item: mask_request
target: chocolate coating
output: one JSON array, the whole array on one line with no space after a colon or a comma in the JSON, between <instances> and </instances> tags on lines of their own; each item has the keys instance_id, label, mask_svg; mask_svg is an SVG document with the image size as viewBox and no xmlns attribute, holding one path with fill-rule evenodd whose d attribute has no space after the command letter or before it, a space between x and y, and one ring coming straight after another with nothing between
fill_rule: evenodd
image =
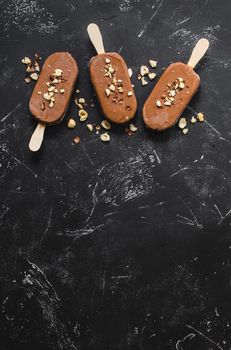
<instances>
[{"instance_id":1,"label":"chocolate coating","mask_svg":"<svg viewBox=\"0 0 231 350\"><path fill-rule=\"evenodd\" d=\"M158 81L145 103L143 109L143 118L146 126L154 130L162 131L173 126L181 115L185 108L199 88L200 83L200 79L198 75L194 72L193 68L181 62L177 62L170 65L164 72ZM185 88L178 93L174 98L175 99L175 103L169 107L164 105L162 101L161 96L166 93L167 84L171 83L179 77L185 81ZM161 101L163 108L160 108L155 105L157 100Z\"/></svg>"},{"instance_id":2,"label":"chocolate coating","mask_svg":"<svg viewBox=\"0 0 231 350\"><path fill-rule=\"evenodd\" d=\"M73 90L75 84L78 76L78 68L77 64L75 60L70 53L66 52L56 52L48 57L45 62L43 66L38 80L33 91L29 104L30 110L34 117L40 121L49 124L53 124L61 121L64 116L69 104ZM61 69L63 72L62 76L64 79L64 81L56 85L58 90L63 89L66 91L62 94L58 93L54 95L55 99L55 103L53 108L49 108L47 100L46 102L43 97L44 93L47 93L48 86L45 84L49 81L51 83L50 76L54 73L55 69ZM45 106L44 110L40 109L43 102Z\"/></svg>"},{"instance_id":3,"label":"chocolate coating","mask_svg":"<svg viewBox=\"0 0 231 350\"><path fill-rule=\"evenodd\" d=\"M133 118L135 114L137 107L137 103L135 95L128 72L128 69L126 64L122 57L117 53L110 53L106 53L100 54L92 58L90 65L90 77L103 113L108 119L115 123L123 123L127 122ZM115 76L117 80L122 80L123 93L119 93L116 85L116 91L107 97L105 90L108 86L111 80L109 77L105 77L105 63L106 58L110 60L112 65L115 69ZM132 96L128 96L128 91L132 91Z\"/></svg>"}]
</instances>

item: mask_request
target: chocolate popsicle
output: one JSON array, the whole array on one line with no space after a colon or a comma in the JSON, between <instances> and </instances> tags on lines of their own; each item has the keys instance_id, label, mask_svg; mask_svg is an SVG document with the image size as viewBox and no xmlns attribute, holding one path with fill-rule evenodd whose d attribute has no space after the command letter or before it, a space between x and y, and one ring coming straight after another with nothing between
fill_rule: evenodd
<instances>
[{"instance_id":1,"label":"chocolate popsicle","mask_svg":"<svg viewBox=\"0 0 231 350\"><path fill-rule=\"evenodd\" d=\"M159 131L162 131L173 126L177 121L188 104L199 88L200 82L200 77L195 73L194 68L199 61L204 55L209 47L209 43L207 39L200 39L195 46L188 64L186 64L179 62L171 64L164 72L145 103L143 109L143 118L146 126L151 129Z\"/></svg>"},{"instance_id":2,"label":"chocolate popsicle","mask_svg":"<svg viewBox=\"0 0 231 350\"><path fill-rule=\"evenodd\" d=\"M106 117L106 118L115 123L120 124L130 121L134 117L137 107L137 103L134 91L128 72L127 66L123 58L117 53L111 52L105 53L101 34L97 25L92 23L87 28L90 38L98 54L98 55L92 58L90 62L90 77L103 113Z\"/></svg>"},{"instance_id":3,"label":"chocolate popsicle","mask_svg":"<svg viewBox=\"0 0 231 350\"><path fill-rule=\"evenodd\" d=\"M78 76L78 67L74 58L67 52L56 52L48 57L45 62L38 80L33 91L29 104L30 111L39 122L37 127L31 138L29 146L31 151L37 151L40 147L43 139L43 135L45 130L45 126L55 124L62 120L69 105L74 86Z\"/></svg>"}]
</instances>

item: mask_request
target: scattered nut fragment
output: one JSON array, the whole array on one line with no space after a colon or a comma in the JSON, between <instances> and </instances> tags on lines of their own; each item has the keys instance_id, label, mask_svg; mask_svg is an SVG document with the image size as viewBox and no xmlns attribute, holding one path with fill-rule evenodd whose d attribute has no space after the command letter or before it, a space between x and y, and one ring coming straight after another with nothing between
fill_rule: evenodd
<instances>
[{"instance_id":1,"label":"scattered nut fragment","mask_svg":"<svg viewBox=\"0 0 231 350\"><path fill-rule=\"evenodd\" d=\"M76 137L75 137L73 141L77 144L81 143L80 142L80 137L78 136Z\"/></svg>"},{"instance_id":2,"label":"scattered nut fragment","mask_svg":"<svg viewBox=\"0 0 231 350\"><path fill-rule=\"evenodd\" d=\"M88 114L87 111L86 111L82 109L80 109L78 113L79 117L80 117L80 121L82 122L86 120L88 118Z\"/></svg>"},{"instance_id":3,"label":"scattered nut fragment","mask_svg":"<svg viewBox=\"0 0 231 350\"><path fill-rule=\"evenodd\" d=\"M184 118L180 118L179 123L178 121L178 125L180 129L184 129L186 127L187 123L186 119Z\"/></svg>"},{"instance_id":4,"label":"scattered nut fragment","mask_svg":"<svg viewBox=\"0 0 231 350\"><path fill-rule=\"evenodd\" d=\"M93 125L92 124L88 124L86 125L89 131L92 132L93 130Z\"/></svg>"},{"instance_id":5,"label":"scattered nut fragment","mask_svg":"<svg viewBox=\"0 0 231 350\"><path fill-rule=\"evenodd\" d=\"M161 101L159 100L156 101L156 106L160 108L161 107L162 107Z\"/></svg>"},{"instance_id":6,"label":"scattered nut fragment","mask_svg":"<svg viewBox=\"0 0 231 350\"><path fill-rule=\"evenodd\" d=\"M128 68L128 74L130 78L132 77L133 73L132 69L130 68Z\"/></svg>"},{"instance_id":7,"label":"scattered nut fragment","mask_svg":"<svg viewBox=\"0 0 231 350\"><path fill-rule=\"evenodd\" d=\"M107 87L105 90L105 92L107 97L109 97L111 92L110 91Z\"/></svg>"},{"instance_id":8,"label":"scattered nut fragment","mask_svg":"<svg viewBox=\"0 0 231 350\"><path fill-rule=\"evenodd\" d=\"M130 96L128 97L133 96L133 92L132 91L128 91L128 94L126 95Z\"/></svg>"},{"instance_id":9,"label":"scattered nut fragment","mask_svg":"<svg viewBox=\"0 0 231 350\"><path fill-rule=\"evenodd\" d=\"M137 128L132 122L129 126L130 131L132 132L136 132L138 128Z\"/></svg>"},{"instance_id":10,"label":"scattered nut fragment","mask_svg":"<svg viewBox=\"0 0 231 350\"><path fill-rule=\"evenodd\" d=\"M157 61L153 60L149 60L149 63L152 68L156 68L157 64Z\"/></svg>"},{"instance_id":11,"label":"scattered nut fragment","mask_svg":"<svg viewBox=\"0 0 231 350\"><path fill-rule=\"evenodd\" d=\"M81 104L85 104L85 99L83 98L79 98L79 101L77 101Z\"/></svg>"},{"instance_id":12,"label":"scattered nut fragment","mask_svg":"<svg viewBox=\"0 0 231 350\"><path fill-rule=\"evenodd\" d=\"M155 73L149 73L148 76L150 80L154 80L157 74Z\"/></svg>"},{"instance_id":13,"label":"scattered nut fragment","mask_svg":"<svg viewBox=\"0 0 231 350\"><path fill-rule=\"evenodd\" d=\"M76 93L79 94L80 92L79 88L78 90L77 88Z\"/></svg>"},{"instance_id":14,"label":"scattered nut fragment","mask_svg":"<svg viewBox=\"0 0 231 350\"><path fill-rule=\"evenodd\" d=\"M41 95L43 93L40 91L38 91L38 94Z\"/></svg>"},{"instance_id":15,"label":"scattered nut fragment","mask_svg":"<svg viewBox=\"0 0 231 350\"><path fill-rule=\"evenodd\" d=\"M144 86L148 85L148 83L143 76L141 79L142 86Z\"/></svg>"},{"instance_id":16,"label":"scattered nut fragment","mask_svg":"<svg viewBox=\"0 0 231 350\"><path fill-rule=\"evenodd\" d=\"M63 87L61 90L60 88L60 94L64 94L65 90Z\"/></svg>"},{"instance_id":17,"label":"scattered nut fragment","mask_svg":"<svg viewBox=\"0 0 231 350\"><path fill-rule=\"evenodd\" d=\"M182 131L185 136L188 132L189 131L188 128L184 128Z\"/></svg>"},{"instance_id":18,"label":"scattered nut fragment","mask_svg":"<svg viewBox=\"0 0 231 350\"><path fill-rule=\"evenodd\" d=\"M48 92L53 92L55 90L55 86L51 86L48 88Z\"/></svg>"},{"instance_id":19,"label":"scattered nut fragment","mask_svg":"<svg viewBox=\"0 0 231 350\"><path fill-rule=\"evenodd\" d=\"M101 125L104 129L109 130L111 129L111 125L109 121L105 120L104 119L101 123Z\"/></svg>"},{"instance_id":20,"label":"scattered nut fragment","mask_svg":"<svg viewBox=\"0 0 231 350\"><path fill-rule=\"evenodd\" d=\"M108 58L106 58L105 61L107 64L111 62L112 61Z\"/></svg>"},{"instance_id":21,"label":"scattered nut fragment","mask_svg":"<svg viewBox=\"0 0 231 350\"><path fill-rule=\"evenodd\" d=\"M166 106L171 106L171 102L169 101L165 101L164 104Z\"/></svg>"},{"instance_id":22,"label":"scattered nut fragment","mask_svg":"<svg viewBox=\"0 0 231 350\"><path fill-rule=\"evenodd\" d=\"M110 84L109 89L109 90L114 92L115 90L115 85L114 84Z\"/></svg>"},{"instance_id":23,"label":"scattered nut fragment","mask_svg":"<svg viewBox=\"0 0 231 350\"><path fill-rule=\"evenodd\" d=\"M52 100L49 104L49 107L52 108L54 107L54 102Z\"/></svg>"},{"instance_id":24,"label":"scattered nut fragment","mask_svg":"<svg viewBox=\"0 0 231 350\"><path fill-rule=\"evenodd\" d=\"M24 57L22 60L23 65L24 64L29 65L31 64L31 59L28 57Z\"/></svg>"},{"instance_id":25,"label":"scattered nut fragment","mask_svg":"<svg viewBox=\"0 0 231 350\"><path fill-rule=\"evenodd\" d=\"M200 111L197 115L197 120L198 118L199 122L203 122L204 120L204 114L201 112Z\"/></svg>"},{"instance_id":26,"label":"scattered nut fragment","mask_svg":"<svg viewBox=\"0 0 231 350\"><path fill-rule=\"evenodd\" d=\"M63 70L59 69L55 69L55 72L53 74L54 77L61 77L62 76Z\"/></svg>"},{"instance_id":27,"label":"scattered nut fragment","mask_svg":"<svg viewBox=\"0 0 231 350\"><path fill-rule=\"evenodd\" d=\"M72 129L76 127L76 123L74 119L70 118L68 121L67 126L69 129Z\"/></svg>"},{"instance_id":28,"label":"scattered nut fragment","mask_svg":"<svg viewBox=\"0 0 231 350\"><path fill-rule=\"evenodd\" d=\"M143 66L140 67L140 74L143 78L143 76L148 74L149 72L149 68L148 67L143 65Z\"/></svg>"},{"instance_id":29,"label":"scattered nut fragment","mask_svg":"<svg viewBox=\"0 0 231 350\"><path fill-rule=\"evenodd\" d=\"M118 88L118 92L121 93L123 93L123 87L119 86Z\"/></svg>"},{"instance_id":30,"label":"scattered nut fragment","mask_svg":"<svg viewBox=\"0 0 231 350\"><path fill-rule=\"evenodd\" d=\"M180 82L179 84L179 88L182 89L184 89L185 85L183 82Z\"/></svg>"},{"instance_id":31,"label":"scattered nut fragment","mask_svg":"<svg viewBox=\"0 0 231 350\"><path fill-rule=\"evenodd\" d=\"M36 81L37 79L38 81L38 77L39 77L37 73L33 73L31 74L30 75L31 79Z\"/></svg>"},{"instance_id":32,"label":"scattered nut fragment","mask_svg":"<svg viewBox=\"0 0 231 350\"><path fill-rule=\"evenodd\" d=\"M174 90L170 90L168 94L169 96L174 97L176 95L176 91Z\"/></svg>"},{"instance_id":33,"label":"scattered nut fragment","mask_svg":"<svg viewBox=\"0 0 231 350\"><path fill-rule=\"evenodd\" d=\"M106 132L100 135L100 137L101 141L105 142L109 142L110 140L110 135Z\"/></svg>"},{"instance_id":34,"label":"scattered nut fragment","mask_svg":"<svg viewBox=\"0 0 231 350\"><path fill-rule=\"evenodd\" d=\"M29 77L27 77L24 79L26 83L30 83L31 82L31 78Z\"/></svg>"},{"instance_id":35,"label":"scattered nut fragment","mask_svg":"<svg viewBox=\"0 0 231 350\"><path fill-rule=\"evenodd\" d=\"M191 123L194 124L195 124L197 120L194 115L191 119Z\"/></svg>"},{"instance_id":36,"label":"scattered nut fragment","mask_svg":"<svg viewBox=\"0 0 231 350\"><path fill-rule=\"evenodd\" d=\"M43 96L45 100L50 101L51 97L50 94L46 93L44 93Z\"/></svg>"}]
</instances>

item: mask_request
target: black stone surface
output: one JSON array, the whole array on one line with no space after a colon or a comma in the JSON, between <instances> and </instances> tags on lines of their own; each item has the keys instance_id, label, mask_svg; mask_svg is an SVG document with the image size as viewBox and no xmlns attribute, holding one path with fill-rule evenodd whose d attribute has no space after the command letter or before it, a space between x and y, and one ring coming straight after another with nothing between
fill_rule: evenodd
<instances>
[{"instance_id":1,"label":"black stone surface","mask_svg":"<svg viewBox=\"0 0 231 350\"><path fill-rule=\"evenodd\" d=\"M230 147L231 137L230 112L231 24L230 20L231 4L229 0L159 0L155 1L107 0L68 1L56 0L42 1L10 0L0 2L0 199L0 302L0 350L119 349L176 349L180 350L231 349L231 265L230 260L231 169ZM98 135L89 133L85 124L78 123L76 130L67 130L65 121L58 125L47 129L42 150L37 154L31 154L28 149L28 142L36 124L28 110L28 102L34 84L25 85L21 58L39 53L43 60L54 51L69 50L78 61L80 74L77 86L88 102L89 122L99 124L102 118L93 94L88 75L88 62L95 53L87 35L86 28L89 22L99 23L107 50L120 52L134 72L133 78L139 103L135 124L139 126L137 133L130 137L124 133L124 128L112 127L110 144L101 143ZM210 49L197 68L202 81L200 90L184 113L188 121L196 112L203 111L206 117L205 124L190 125L188 135L184 136L177 127L158 135L147 132L142 123L141 107L156 82L142 88L136 78L140 66L152 58L158 61L157 73L159 77L163 67L174 61L187 61L196 42L201 36L210 39ZM76 106L72 100L67 116L78 119ZM78 135L81 139L80 145L73 144L73 138Z\"/></svg>"}]
</instances>

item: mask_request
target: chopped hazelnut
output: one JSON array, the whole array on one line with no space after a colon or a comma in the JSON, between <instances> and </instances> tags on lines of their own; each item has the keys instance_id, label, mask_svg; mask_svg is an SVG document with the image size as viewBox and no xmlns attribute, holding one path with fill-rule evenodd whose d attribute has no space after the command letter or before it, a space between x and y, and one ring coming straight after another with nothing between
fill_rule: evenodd
<instances>
[{"instance_id":1,"label":"chopped hazelnut","mask_svg":"<svg viewBox=\"0 0 231 350\"><path fill-rule=\"evenodd\" d=\"M156 68L157 64L157 61L153 60L149 60L149 63L152 68Z\"/></svg>"},{"instance_id":2,"label":"chopped hazelnut","mask_svg":"<svg viewBox=\"0 0 231 350\"><path fill-rule=\"evenodd\" d=\"M180 118L179 123L178 121L178 125L180 129L184 129L186 127L187 123L186 119L184 118Z\"/></svg>"},{"instance_id":3,"label":"chopped hazelnut","mask_svg":"<svg viewBox=\"0 0 231 350\"><path fill-rule=\"evenodd\" d=\"M140 67L140 73L142 77L145 75L147 75L149 72L149 68L148 67L143 65L143 66Z\"/></svg>"},{"instance_id":4,"label":"chopped hazelnut","mask_svg":"<svg viewBox=\"0 0 231 350\"><path fill-rule=\"evenodd\" d=\"M130 96L128 97L133 96L133 92L132 91L128 91L128 94L126 95Z\"/></svg>"},{"instance_id":5,"label":"chopped hazelnut","mask_svg":"<svg viewBox=\"0 0 231 350\"><path fill-rule=\"evenodd\" d=\"M154 80L157 74L155 73L149 73L148 76L150 80Z\"/></svg>"},{"instance_id":6,"label":"chopped hazelnut","mask_svg":"<svg viewBox=\"0 0 231 350\"><path fill-rule=\"evenodd\" d=\"M76 124L75 120L71 118L68 120L67 126L70 130L71 129L75 128Z\"/></svg>"},{"instance_id":7,"label":"chopped hazelnut","mask_svg":"<svg viewBox=\"0 0 231 350\"><path fill-rule=\"evenodd\" d=\"M77 101L81 104L85 104L85 99L83 98L79 98L79 101Z\"/></svg>"},{"instance_id":8,"label":"chopped hazelnut","mask_svg":"<svg viewBox=\"0 0 231 350\"><path fill-rule=\"evenodd\" d=\"M199 122L204 122L204 114L200 112L197 114L197 120L198 118Z\"/></svg>"},{"instance_id":9,"label":"chopped hazelnut","mask_svg":"<svg viewBox=\"0 0 231 350\"><path fill-rule=\"evenodd\" d=\"M182 131L185 136L188 132L188 128L184 128Z\"/></svg>"},{"instance_id":10,"label":"chopped hazelnut","mask_svg":"<svg viewBox=\"0 0 231 350\"><path fill-rule=\"evenodd\" d=\"M159 100L156 101L156 106L160 108L161 107L162 107L161 101Z\"/></svg>"},{"instance_id":11,"label":"chopped hazelnut","mask_svg":"<svg viewBox=\"0 0 231 350\"><path fill-rule=\"evenodd\" d=\"M193 116L191 119L191 123L194 124L196 123L197 119Z\"/></svg>"},{"instance_id":12,"label":"chopped hazelnut","mask_svg":"<svg viewBox=\"0 0 231 350\"><path fill-rule=\"evenodd\" d=\"M107 87L105 90L107 98L108 97L110 96L110 91Z\"/></svg>"},{"instance_id":13,"label":"chopped hazelnut","mask_svg":"<svg viewBox=\"0 0 231 350\"><path fill-rule=\"evenodd\" d=\"M78 136L76 137L75 137L73 141L77 144L80 143L80 137Z\"/></svg>"},{"instance_id":14,"label":"chopped hazelnut","mask_svg":"<svg viewBox=\"0 0 231 350\"><path fill-rule=\"evenodd\" d=\"M110 130L111 128L111 124L108 122L110 121L104 120L101 122L102 127L107 130Z\"/></svg>"},{"instance_id":15,"label":"chopped hazelnut","mask_svg":"<svg viewBox=\"0 0 231 350\"><path fill-rule=\"evenodd\" d=\"M105 61L107 64L111 62L112 61L108 58L106 58Z\"/></svg>"},{"instance_id":16,"label":"chopped hazelnut","mask_svg":"<svg viewBox=\"0 0 231 350\"><path fill-rule=\"evenodd\" d=\"M132 69L130 67L128 70L128 74L130 78L132 77L133 73Z\"/></svg>"},{"instance_id":17,"label":"chopped hazelnut","mask_svg":"<svg viewBox=\"0 0 231 350\"><path fill-rule=\"evenodd\" d=\"M114 84L110 84L109 89L109 90L114 92L115 90L115 85Z\"/></svg>"},{"instance_id":18,"label":"chopped hazelnut","mask_svg":"<svg viewBox=\"0 0 231 350\"><path fill-rule=\"evenodd\" d=\"M45 100L50 101L51 97L50 94L46 93L44 93L43 96Z\"/></svg>"},{"instance_id":19,"label":"chopped hazelnut","mask_svg":"<svg viewBox=\"0 0 231 350\"><path fill-rule=\"evenodd\" d=\"M88 114L87 111L86 111L82 109L80 109L78 113L79 117L80 117L80 121L82 122L86 120L88 118Z\"/></svg>"},{"instance_id":20,"label":"chopped hazelnut","mask_svg":"<svg viewBox=\"0 0 231 350\"><path fill-rule=\"evenodd\" d=\"M60 89L60 94L64 94L65 90L66 89L61 88L63 89Z\"/></svg>"},{"instance_id":21,"label":"chopped hazelnut","mask_svg":"<svg viewBox=\"0 0 231 350\"><path fill-rule=\"evenodd\" d=\"M29 57L25 57L22 59L22 63L27 65L31 64L31 59Z\"/></svg>"},{"instance_id":22,"label":"chopped hazelnut","mask_svg":"<svg viewBox=\"0 0 231 350\"><path fill-rule=\"evenodd\" d=\"M101 141L105 142L109 142L110 140L110 136L107 132L100 135L100 137Z\"/></svg>"}]
</instances>

